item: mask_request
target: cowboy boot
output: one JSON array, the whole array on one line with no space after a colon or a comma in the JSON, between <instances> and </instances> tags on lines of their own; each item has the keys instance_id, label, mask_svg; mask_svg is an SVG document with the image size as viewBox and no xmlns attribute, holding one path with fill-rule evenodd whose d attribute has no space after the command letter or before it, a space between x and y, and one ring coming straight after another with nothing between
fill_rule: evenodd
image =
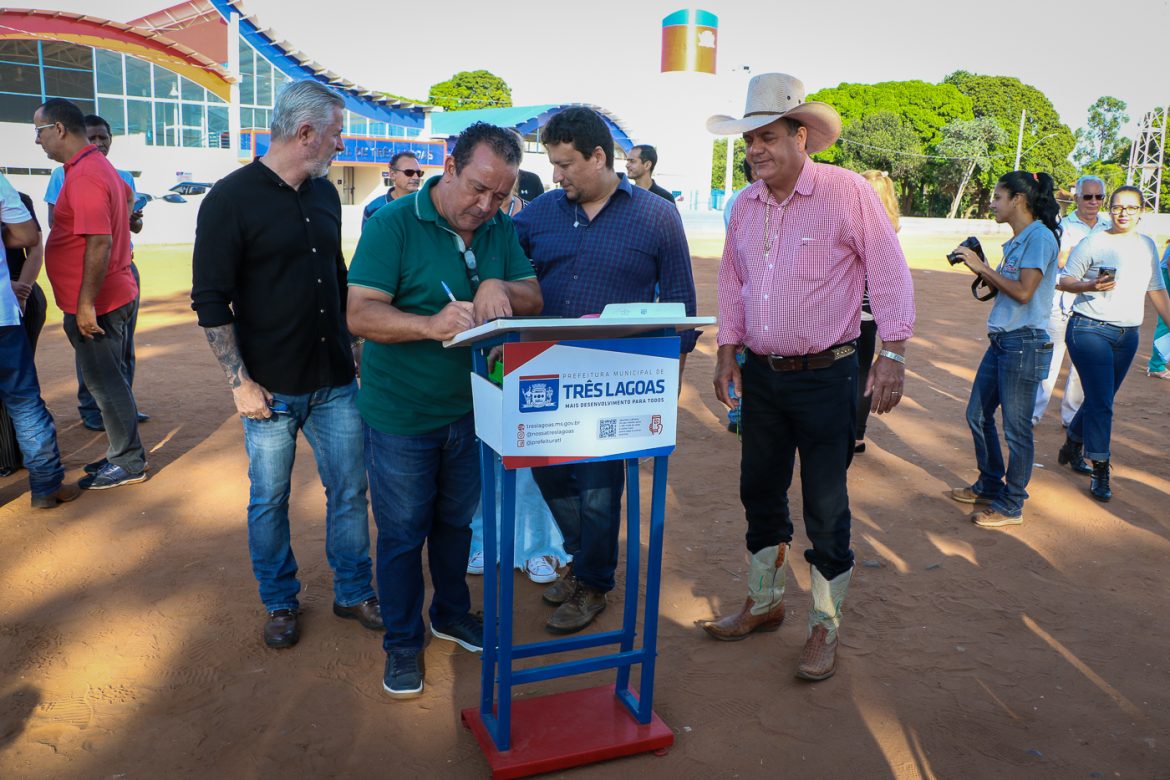
<instances>
[{"instance_id":1,"label":"cowboy boot","mask_svg":"<svg viewBox=\"0 0 1170 780\"><path fill-rule=\"evenodd\" d=\"M1069 465L1074 472L1082 474L1091 474L1093 470L1085 461L1083 457L1083 444L1080 442L1075 442L1070 438L1066 437L1066 442L1063 444L1058 453L1058 463L1061 465Z\"/></svg>"},{"instance_id":2,"label":"cowboy boot","mask_svg":"<svg viewBox=\"0 0 1170 780\"><path fill-rule=\"evenodd\" d=\"M762 549L751 556L749 571L749 594L742 607L738 612L713 620L698 621L698 625L714 638L725 641L736 641L744 639L752 632L770 632L778 630L784 618L785 610L783 601L786 579L786 565L790 544L782 544Z\"/></svg>"},{"instance_id":3,"label":"cowboy boot","mask_svg":"<svg viewBox=\"0 0 1170 780\"><path fill-rule=\"evenodd\" d=\"M1091 474L1090 487L1090 492L1093 498L1102 502L1107 502L1111 500L1112 495L1110 485L1110 460L1098 461L1094 460Z\"/></svg>"},{"instance_id":4,"label":"cowboy boot","mask_svg":"<svg viewBox=\"0 0 1170 780\"><path fill-rule=\"evenodd\" d=\"M809 634L801 654L796 677L817 682L833 675L835 671L835 660L842 605L852 573L852 568L828 581L813 565L811 571L812 608L809 614Z\"/></svg>"}]
</instances>

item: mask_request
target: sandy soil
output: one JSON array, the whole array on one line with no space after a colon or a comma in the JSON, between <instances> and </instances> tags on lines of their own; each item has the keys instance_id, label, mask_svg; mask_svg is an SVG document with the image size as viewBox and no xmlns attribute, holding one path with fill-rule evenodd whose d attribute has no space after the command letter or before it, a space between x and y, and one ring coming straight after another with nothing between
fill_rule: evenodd
<instances>
[{"instance_id":1,"label":"sandy soil","mask_svg":"<svg viewBox=\"0 0 1170 780\"><path fill-rule=\"evenodd\" d=\"M1115 432L1116 498L1106 506L1089 499L1086 480L1054 463L1062 435L1054 403L1038 431L1037 461L1025 526L1003 531L976 529L944 491L974 479L974 459L962 411L983 345L985 306L972 300L965 277L916 271L920 313L905 402L894 414L872 422L869 451L856 460L850 476L858 567L846 611L838 674L813 686L793 678L808 609L808 571L798 565L789 594L789 619L780 632L725 645L708 639L692 622L740 603L745 591L744 523L737 495L738 446L710 389L715 334L708 334L688 364L680 418L680 447L672 459L655 711L677 732L676 745L663 757L647 755L568 772L575 777L937 777L1170 778L1170 679L1167 562L1170 548L1167 390L1170 384L1143 376L1150 329L1119 399ZM24 474L0 481L0 777L87 778L482 777L487 766L458 712L478 702L479 659L438 640L427 649L427 695L411 702L393 702L381 692L382 655L378 636L330 614L330 573L324 558L323 496L307 446L296 466L291 512L304 589L304 637L293 651L268 651L258 639L263 616L248 563L245 532L246 460L229 393L182 296L146 302L139 334L139 397L154 419L142 429L153 469L149 483L83 497L54 511L30 513ZM58 328L43 337L39 363L46 398L58 417L62 449L72 478L103 452L102 437L82 429L74 412L71 352ZM547 613L534 586L518 575L518 639L537 640ZM698 259L696 267L703 313L714 313L715 259ZM605 683L610 673L530 687L528 695ZM620 608L610 608L598 622L606 630L620 625Z\"/></svg>"}]
</instances>

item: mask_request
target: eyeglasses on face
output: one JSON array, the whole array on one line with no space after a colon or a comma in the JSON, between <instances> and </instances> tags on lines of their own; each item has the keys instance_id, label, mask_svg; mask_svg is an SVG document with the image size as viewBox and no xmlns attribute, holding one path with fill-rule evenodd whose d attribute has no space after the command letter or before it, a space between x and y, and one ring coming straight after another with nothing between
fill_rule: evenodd
<instances>
[{"instance_id":1,"label":"eyeglasses on face","mask_svg":"<svg viewBox=\"0 0 1170 780\"><path fill-rule=\"evenodd\" d=\"M1092 201L1090 200L1103 201L1105 197L1103 193L1089 193L1078 196L1083 200Z\"/></svg>"},{"instance_id":2,"label":"eyeglasses on face","mask_svg":"<svg viewBox=\"0 0 1170 780\"><path fill-rule=\"evenodd\" d=\"M420 169L400 169L392 168L391 170L409 177L417 177L421 178L424 172Z\"/></svg>"},{"instance_id":3,"label":"eyeglasses on face","mask_svg":"<svg viewBox=\"0 0 1170 780\"><path fill-rule=\"evenodd\" d=\"M58 123L54 122L37 126L34 126L35 136L38 140L42 130L53 127Z\"/></svg>"},{"instance_id":4,"label":"eyeglasses on face","mask_svg":"<svg viewBox=\"0 0 1170 780\"><path fill-rule=\"evenodd\" d=\"M1120 214L1133 215L1138 213L1142 210L1140 206L1129 205L1127 206L1111 206L1109 210L1111 214Z\"/></svg>"}]
</instances>

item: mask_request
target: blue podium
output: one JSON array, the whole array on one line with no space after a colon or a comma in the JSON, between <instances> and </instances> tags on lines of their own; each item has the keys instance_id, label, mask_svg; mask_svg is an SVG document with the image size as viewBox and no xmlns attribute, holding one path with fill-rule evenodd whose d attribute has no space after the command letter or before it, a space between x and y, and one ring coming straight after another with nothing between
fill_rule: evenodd
<instances>
[{"instance_id":1,"label":"blue podium","mask_svg":"<svg viewBox=\"0 0 1170 780\"><path fill-rule=\"evenodd\" d=\"M652 710L668 458L676 443L679 332L715 322L713 318L688 317L674 304L628 304L611 306L598 318L570 319L549 318L498 320L459 335L445 346L471 348L477 436L480 441L485 556L483 665L479 707L462 710L462 721L475 735L496 778L522 777L642 752L664 750L673 744L673 732ZM626 463L627 568L621 629L518 645L513 643L515 468L617 459ZM512 701L515 686L610 669L617 670L613 684ZM648 549L645 558L645 601L638 610L642 568L639 458L654 458ZM607 654L516 669L515 661L603 647L616 648ZM488 380L488 356L493 347L503 347L504 376L501 388ZM502 466L499 544L495 532L497 461ZM631 686L631 666L641 666L638 688ZM641 646L636 646L639 610L643 628Z\"/></svg>"}]
</instances>

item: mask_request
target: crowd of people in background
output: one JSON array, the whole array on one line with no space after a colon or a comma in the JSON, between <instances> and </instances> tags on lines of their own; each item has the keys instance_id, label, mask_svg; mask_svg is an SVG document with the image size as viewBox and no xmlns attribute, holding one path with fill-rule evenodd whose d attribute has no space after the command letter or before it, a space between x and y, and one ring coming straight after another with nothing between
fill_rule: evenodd
<instances>
[{"instance_id":1,"label":"crowd of people in background","mask_svg":"<svg viewBox=\"0 0 1170 780\"><path fill-rule=\"evenodd\" d=\"M559 111L540 131L556 189L521 168L523 140L512 130L476 122L457 138L440 174L426 180L416 155L402 151L389 161L389 190L363 209L361 238L351 264L342 256L340 195L325 176L342 145L344 100L316 80L288 84L275 101L269 151L217 182L200 205L193 252L192 308L231 390L248 458L247 540L265 616L261 637L268 648L292 648L301 636L298 565L292 546L288 505L297 440L303 434L313 450L326 501L326 556L333 573L333 613L383 635L385 692L401 700L423 694L427 633L477 653L483 646L483 620L473 609L466 577L500 561L484 561L482 517L479 460L465 352L442 349L442 341L491 319L528 315L582 317L613 303L661 300L697 313L690 253L674 194L655 183L656 148L634 145L617 173L613 138L601 116L585 106ZM806 99L803 83L784 73L752 78L743 117L711 117L712 133L744 137L746 186L724 208L727 233L718 279L719 336L713 389L741 440L740 491L746 522L748 593L742 607L699 623L712 638L730 642L781 626L794 526L787 498L799 456L812 605L796 675L816 682L835 673L843 607L854 565L846 470L865 446L869 413L889 413L900 403L915 312L913 284L897 235L902 221L894 181L883 171L853 172L809 159L838 141L842 121L833 107ZM979 477L949 493L981 528L1022 524L1038 424L1050 401L1066 346L1072 362L1060 409L1067 434L1058 462L1090 477L1089 494L1109 501L1113 402L1136 354L1146 297L1160 316L1148 376L1170 379L1170 272L1152 240L1139 232L1141 192L1087 176L1076 182L1076 210L1062 218L1049 174L1015 171L1000 177L990 208L1013 232L995 266L977 243L965 242L952 253L989 289L988 342L966 406ZM45 244L30 201L0 176L0 210L7 261L0 266L0 452L16 450L28 474L33 508L53 508L81 493L141 483L150 476L138 426L149 419L136 402L134 336L141 291L130 235L143 227L132 175L109 164L110 125L64 99L50 99L32 117L37 144L60 166L49 183L49 236ZM515 567L541 586L551 633L581 632L604 610L615 583L625 470L621 460L538 467L518 474ZM65 481L54 421L42 399L33 355L48 306L37 280L43 263L74 354L82 424L106 435L106 452L76 485ZM700 335L680 333L680 372ZM424 621L423 546L434 593ZM998 409L1008 452L1005 460L996 423ZM372 557L368 510L378 531Z\"/></svg>"}]
</instances>

